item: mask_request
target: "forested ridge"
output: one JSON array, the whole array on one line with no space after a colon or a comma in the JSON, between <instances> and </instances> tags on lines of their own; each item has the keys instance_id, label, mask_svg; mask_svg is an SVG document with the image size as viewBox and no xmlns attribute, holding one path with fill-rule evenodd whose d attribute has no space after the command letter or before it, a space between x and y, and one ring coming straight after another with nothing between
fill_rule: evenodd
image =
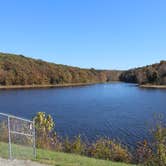
<instances>
[{"instance_id":1,"label":"forested ridge","mask_svg":"<svg viewBox=\"0 0 166 166\"><path fill-rule=\"evenodd\" d=\"M75 67L64 65L52 63L37 59L26 57L22 55L9 54L5 53L0 53L0 85L57 85L61 84L90 83L106 82L113 81L119 81L142 84L166 85L166 61L161 61L158 63L142 67L131 69L126 71L112 70L97 70L93 68L89 69L84 69L77 67Z\"/></svg>"},{"instance_id":2,"label":"forested ridge","mask_svg":"<svg viewBox=\"0 0 166 166\"><path fill-rule=\"evenodd\" d=\"M160 61L160 63L158 63L150 65L143 67L133 69L126 71L123 72L120 77L120 80L126 82L142 84L147 84L162 85L166 85L166 61Z\"/></svg>"},{"instance_id":3,"label":"forested ridge","mask_svg":"<svg viewBox=\"0 0 166 166\"><path fill-rule=\"evenodd\" d=\"M23 55L8 54L4 53L0 53L0 85L50 85L48 84L54 85L58 84L77 83L91 83L100 82L115 81L119 80L119 77L121 73L121 71L111 70L113 71L107 70L96 70L92 68L90 69L83 69L76 67L69 66L56 64L43 61L44 60L39 60L23 56Z\"/></svg>"}]
</instances>

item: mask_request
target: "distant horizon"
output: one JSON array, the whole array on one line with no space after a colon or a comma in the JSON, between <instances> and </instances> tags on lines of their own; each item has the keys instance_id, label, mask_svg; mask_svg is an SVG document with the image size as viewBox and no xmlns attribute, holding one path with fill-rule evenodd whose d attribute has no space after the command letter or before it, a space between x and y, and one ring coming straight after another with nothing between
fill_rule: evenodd
<instances>
[{"instance_id":1,"label":"distant horizon","mask_svg":"<svg viewBox=\"0 0 166 166\"><path fill-rule=\"evenodd\" d=\"M158 61L166 59L166 35L165 31L166 27L166 9L165 11L166 1L162 0L141 0L137 1L129 0L106 0L102 1L98 0L85 1L69 0L54 1L50 0L46 1L34 0L25 1L19 0L10 1L6 0L1 2L0 18L1 22L0 33L0 50L3 52L7 52L17 54L22 54L33 58L40 59L50 62L72 66L78 66L81 68L109 69L124 70L160 62Z\"/></svg>"}]
</instances>

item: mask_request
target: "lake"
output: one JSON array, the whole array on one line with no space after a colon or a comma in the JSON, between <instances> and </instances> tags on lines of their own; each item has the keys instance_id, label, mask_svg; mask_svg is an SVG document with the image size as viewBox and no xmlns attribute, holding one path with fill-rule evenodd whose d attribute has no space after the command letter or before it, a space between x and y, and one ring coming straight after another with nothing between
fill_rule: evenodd
<instances>
[{"instance_id":1,"label":"lake","mask_svg":"<svg viewBox=\"0 0 166 166\"><path fill-rule=\"evenodd\" d=\"M0 90L0 112L8 113L30 119L38 112L45 112L52 115L56 123L56 130L59 135L72 137L79 134L85 139L91 141L101 136L104 136L121 140L120 141L129 145L134 145L138 141L149 137L149 129L152 128L152 124L155 114L160 114L166 115L166 90L154 89L141 89L134 84L120 83L106 83L104 84L97 84L88 86L76 87L61 88L39 89L10 90Z\"/></svg>"}]
</instances>

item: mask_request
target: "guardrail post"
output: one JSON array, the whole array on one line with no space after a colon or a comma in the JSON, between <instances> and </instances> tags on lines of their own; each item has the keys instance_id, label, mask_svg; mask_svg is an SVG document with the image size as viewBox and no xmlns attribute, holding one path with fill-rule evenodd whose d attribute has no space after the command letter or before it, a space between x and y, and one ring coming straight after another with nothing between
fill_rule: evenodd
<instances>
[{"instance_id":1,"label":"guardrail post","mask_svg":"<svg viewBox=\"0 0 166 166\"><path fill-rule=\"evenodd\" d=\"M34 157L36 160L36 136L35 125L35 121L33 119L33 151Z\"/></svg>"},{"instance_id":2,"label":"guardrail post","mask_svg":"<svg viewBox=\"0 0 166 166\"><path fill-rule=\"evenodd\" d=\"M10 116L8 116L8 147L9 159L12 159L12 153L11 140L11 134L10 121Z\"/></svg>"}]
</instances>

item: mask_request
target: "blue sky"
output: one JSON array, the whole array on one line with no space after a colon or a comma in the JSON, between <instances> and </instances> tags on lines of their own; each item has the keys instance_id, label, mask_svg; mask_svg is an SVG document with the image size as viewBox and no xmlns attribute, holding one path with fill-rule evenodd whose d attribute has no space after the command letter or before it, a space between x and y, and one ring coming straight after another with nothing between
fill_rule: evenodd
<instances>
[{"instance_id":1,"label":"blue sky","mask_svg":"<svg viewBox=\"0 0 166 166\"><path fill-rule=\"evenodd\" d=\"M20 0L0 0L0 4L1 8L0 13L0 51L21 54L31 57L61 64L64 64L88 68L92 67L100 69L125 69L154 63L166 59L166 0L30 0L26 1Z\"/></svg>"}]
</instances>

